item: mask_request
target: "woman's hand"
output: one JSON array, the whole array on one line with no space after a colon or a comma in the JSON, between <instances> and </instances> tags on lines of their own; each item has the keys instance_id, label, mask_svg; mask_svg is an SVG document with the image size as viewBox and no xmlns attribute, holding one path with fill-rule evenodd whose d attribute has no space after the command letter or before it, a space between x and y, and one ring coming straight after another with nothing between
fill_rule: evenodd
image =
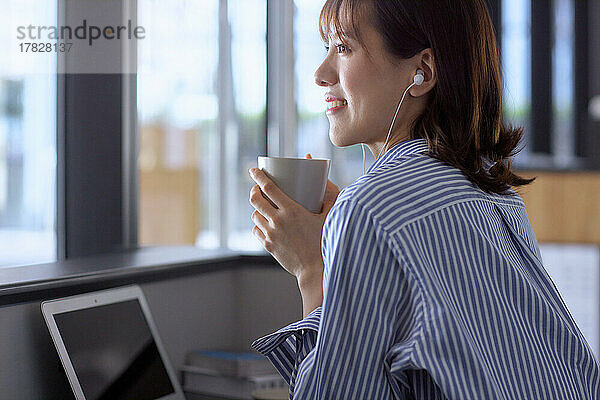
<instances>
[{"instance_id":1,"label":"woman's hand","mask_svg":"<svg viewBox=\"0 0 600 400\"><path fill-rule=\"evenodd\" d=\"M264 172L252 167L250 174L257 184L250 190L250 202L255 209L251 217L254 223L253 234L259 239L263 246L282 266L286 270L297 278L300 287L305 286L313 286L322 281L323 270L324 266L321 253L321 238L324 222L340 191L336 185L328 180L321 213L317 214L312 213L290 198L273 183ZM309 153L305 158L312 158Z\"/></svg>"}]
</instances>

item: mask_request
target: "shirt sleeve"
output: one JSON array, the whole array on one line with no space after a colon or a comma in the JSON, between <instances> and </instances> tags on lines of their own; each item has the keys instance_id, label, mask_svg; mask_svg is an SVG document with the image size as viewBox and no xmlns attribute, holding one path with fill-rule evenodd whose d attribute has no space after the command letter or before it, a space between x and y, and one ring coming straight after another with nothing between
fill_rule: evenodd
<instances>
[{"instance_id":1,"label":"shirt sleeve","mask_svg":"<svg viewBox=\"0 0 600 400\"><path fill-rule=\"evenodd\" d=\"M408 399L410 390L407 378L402 371L391 372L391 366L387 354L398 339L404 348L410 353L412 333L416 331L416 305L410 286L387 240L387 234L373 219L370 212L352 200L344 200L334 206L326 220L322 244L325 267L324 276L324 297L319 328L314 347L299 364L292 399Z\"/></svg>"},{"instance_id":2,"label":"shirt sleeve","mask_svg":"<svg viewBox=\"0 0 600 400\"><path fill-rule=\"evenodd\" d=\"M320 305L303 319L293 323L271 334L265 336L256 340L252 343L251 347L258 351L268 358L290 387L290 395L293 391L298 366L315 345L320 319L322 307Z\"/></svg>"}]
</instances>

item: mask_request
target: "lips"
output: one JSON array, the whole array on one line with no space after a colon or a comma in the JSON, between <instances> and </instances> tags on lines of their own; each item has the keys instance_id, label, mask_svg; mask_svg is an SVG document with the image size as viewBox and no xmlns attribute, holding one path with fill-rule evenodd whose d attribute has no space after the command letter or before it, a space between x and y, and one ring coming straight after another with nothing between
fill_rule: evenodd
<instances>
[{"instance_id":1,"label":"lips","mask_svg":"<svg viewBox=\"0 0 600 400\"><path fill-rule=\"evenodd\" d=\"M328 96L327 98L326 96L327 107L327 111L331 111L339 109L344 107L348 104L346 100L344 99Z\"/></svg>"}]
</instances>

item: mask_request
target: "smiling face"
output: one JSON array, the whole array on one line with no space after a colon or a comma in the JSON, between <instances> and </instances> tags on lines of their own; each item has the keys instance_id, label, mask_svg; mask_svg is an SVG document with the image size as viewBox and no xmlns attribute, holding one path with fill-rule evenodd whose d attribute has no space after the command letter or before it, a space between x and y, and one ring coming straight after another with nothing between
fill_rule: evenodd
<instances>
[{"instance_id":1,"label":"smiling face","mask_svg":"<svg viewBox=\"0 0 600 400\"><path fill-rule=\"evenodd\" d=\"M372 150L382 145L386 138L388 130L403 92L412 82L413 70L411 60L393 60L391 55L387 52L377 31L366 22L360 25L360 33L364 48L355 38L341 38L333 33L329 35L328 51L326 57L315 73L315 82L326 89L324 98L328 105L327 116L330 123L329 138L335 146L343 147L359 143L367 143ZM415 104L411 105L407 95L397 117L391 137L397 142L407 129L409 116L415 112Z\"/></svg>"}]
</instances>

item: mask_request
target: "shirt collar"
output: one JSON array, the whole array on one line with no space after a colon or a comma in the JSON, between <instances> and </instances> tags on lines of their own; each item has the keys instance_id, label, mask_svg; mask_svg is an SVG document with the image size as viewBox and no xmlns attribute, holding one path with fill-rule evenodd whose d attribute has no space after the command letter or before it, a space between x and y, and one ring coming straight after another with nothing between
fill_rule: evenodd
<instances>
[{"instance_id":1,"label":"shirt collar","mask_svg":"<svg viewBox=\"0 0 600 400\"><path fill-rule=\"evenodd\" d=\"M393 160L413 154L423 154L428 151L427 140L420 138L403 141L395 145L374 162L368 170L367 173Z\"/></svg>"}]
</instances>

